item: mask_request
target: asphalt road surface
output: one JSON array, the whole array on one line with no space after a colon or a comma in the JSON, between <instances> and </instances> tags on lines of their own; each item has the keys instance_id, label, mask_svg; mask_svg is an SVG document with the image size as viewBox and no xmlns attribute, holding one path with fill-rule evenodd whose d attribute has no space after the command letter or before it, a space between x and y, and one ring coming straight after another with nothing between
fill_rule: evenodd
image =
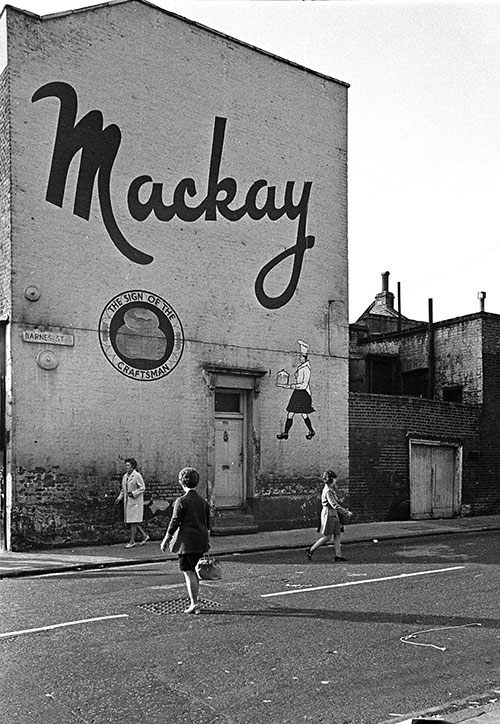
<instances>
[{"instance_id":1,"label":"asphalt road surface","mask_svg":"<svg viewBox=\"0 0 500 724\"><path fill-rule=\"evenodd\" d=\"M347 563L333 563L333 547L320 548L309 563L303 550L223 556L224 581L201 584L202 615L182 614L187 601L183 580L175 562L2 580L0 584L0 724L264 724L374 724L401 719L403 715L479 694L500 688L499 640L500 535L494 532L344 545Z\"/></svg>"}]
</instances>

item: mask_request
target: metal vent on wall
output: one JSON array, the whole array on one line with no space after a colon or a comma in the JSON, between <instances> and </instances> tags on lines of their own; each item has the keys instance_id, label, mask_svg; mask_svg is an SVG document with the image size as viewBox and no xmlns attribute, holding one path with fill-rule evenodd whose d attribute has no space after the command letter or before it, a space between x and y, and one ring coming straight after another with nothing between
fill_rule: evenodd
<instances>
[{"instance_id":1,"label":"metal vent on wall","mask_svg":"<svg viewBox=\"0 0 500 724\"><path fill-rule=\"evenodd\" d=\"M168 600L139 604L137 607L158 615L162 615L179 613L183 613L186 608L190 605L190 601L186 598L178 599ZM200 599L199 602L202 608L220 608L220 604L216 602L204 599Z\"/></svg>"}]
</instances>

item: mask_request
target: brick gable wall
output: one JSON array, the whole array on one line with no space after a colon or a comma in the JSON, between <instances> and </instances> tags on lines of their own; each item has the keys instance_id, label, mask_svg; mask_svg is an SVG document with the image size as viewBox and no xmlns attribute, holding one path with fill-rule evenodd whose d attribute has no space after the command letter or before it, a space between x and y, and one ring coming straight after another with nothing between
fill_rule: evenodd
<instances>
[{"instance_id":1,"label":"brick gable wall","mask_svg":"<svg viewBox=\"0 0 500 724\"><path fill-rule=\"evenodd\" d=\"M0 316L6 319L10 314L11 303L10 282L11 269L10 265L11 251L11 220L10 215L11 211L10 182L10 138L9 115L9 80L8 71L6 67L0 75Z\"/></svg>"}]
</instances>

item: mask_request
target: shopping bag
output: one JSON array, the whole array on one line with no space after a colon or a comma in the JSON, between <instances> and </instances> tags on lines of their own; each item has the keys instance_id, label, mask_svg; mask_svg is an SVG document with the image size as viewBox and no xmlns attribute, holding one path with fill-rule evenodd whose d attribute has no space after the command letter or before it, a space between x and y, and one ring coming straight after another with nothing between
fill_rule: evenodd
<instances>
[{"instance_id":1,"label":"shopping bag","mask_svg":"<svg viewBox=\"0 0 500 724\"><path fill-rule=\"evenodd\" d=\"M351 522L350 521L352 516L352 512L346 509L339 506L336 510L338 515L341 526L344 526Z\"/></svg>"},{"instance_id":2,"label":"shopping bag","mask_svg":"<svg viewBox=\"0 0 500 724\"><path fill-rule=\"evenodd\" d=\"M201 557L196 566L196 572L200 580L220 580L222 577L222 567L220 562L211 554L208 552Z\"/></svg>"}]
</instances>

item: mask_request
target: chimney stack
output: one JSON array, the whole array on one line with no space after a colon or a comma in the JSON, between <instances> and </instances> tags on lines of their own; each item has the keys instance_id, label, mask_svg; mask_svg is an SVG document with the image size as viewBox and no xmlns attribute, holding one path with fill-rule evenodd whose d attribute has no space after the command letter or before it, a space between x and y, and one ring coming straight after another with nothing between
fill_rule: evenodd
<instances>
[{"instance_id":1,"label":"chimney stack","mask_svg":"<svg viewBox=\"0 0 500 724\"><path fill-rule=\"evenodd\" d=\"M372 309L372 313L385 313L380 311L381 307L385 307L392 310L394 309L394 295L389 290L389 276L390 272L386 271L387 272L382 273L382 291L375 295L375 303L376 307Z\"/></svg>"},{"instance_id":2,"label":"chimney stack","mask_svg":"<svg viewBox=\"0 0 500 724\"><path fill-rule=\"evenodd\" d=\"M485 303L484 301L486 297L486 292L482 291L478 292L477 296L480 301L480 312L484 312L485 310Z\"/></svg>"}]
</instances>

